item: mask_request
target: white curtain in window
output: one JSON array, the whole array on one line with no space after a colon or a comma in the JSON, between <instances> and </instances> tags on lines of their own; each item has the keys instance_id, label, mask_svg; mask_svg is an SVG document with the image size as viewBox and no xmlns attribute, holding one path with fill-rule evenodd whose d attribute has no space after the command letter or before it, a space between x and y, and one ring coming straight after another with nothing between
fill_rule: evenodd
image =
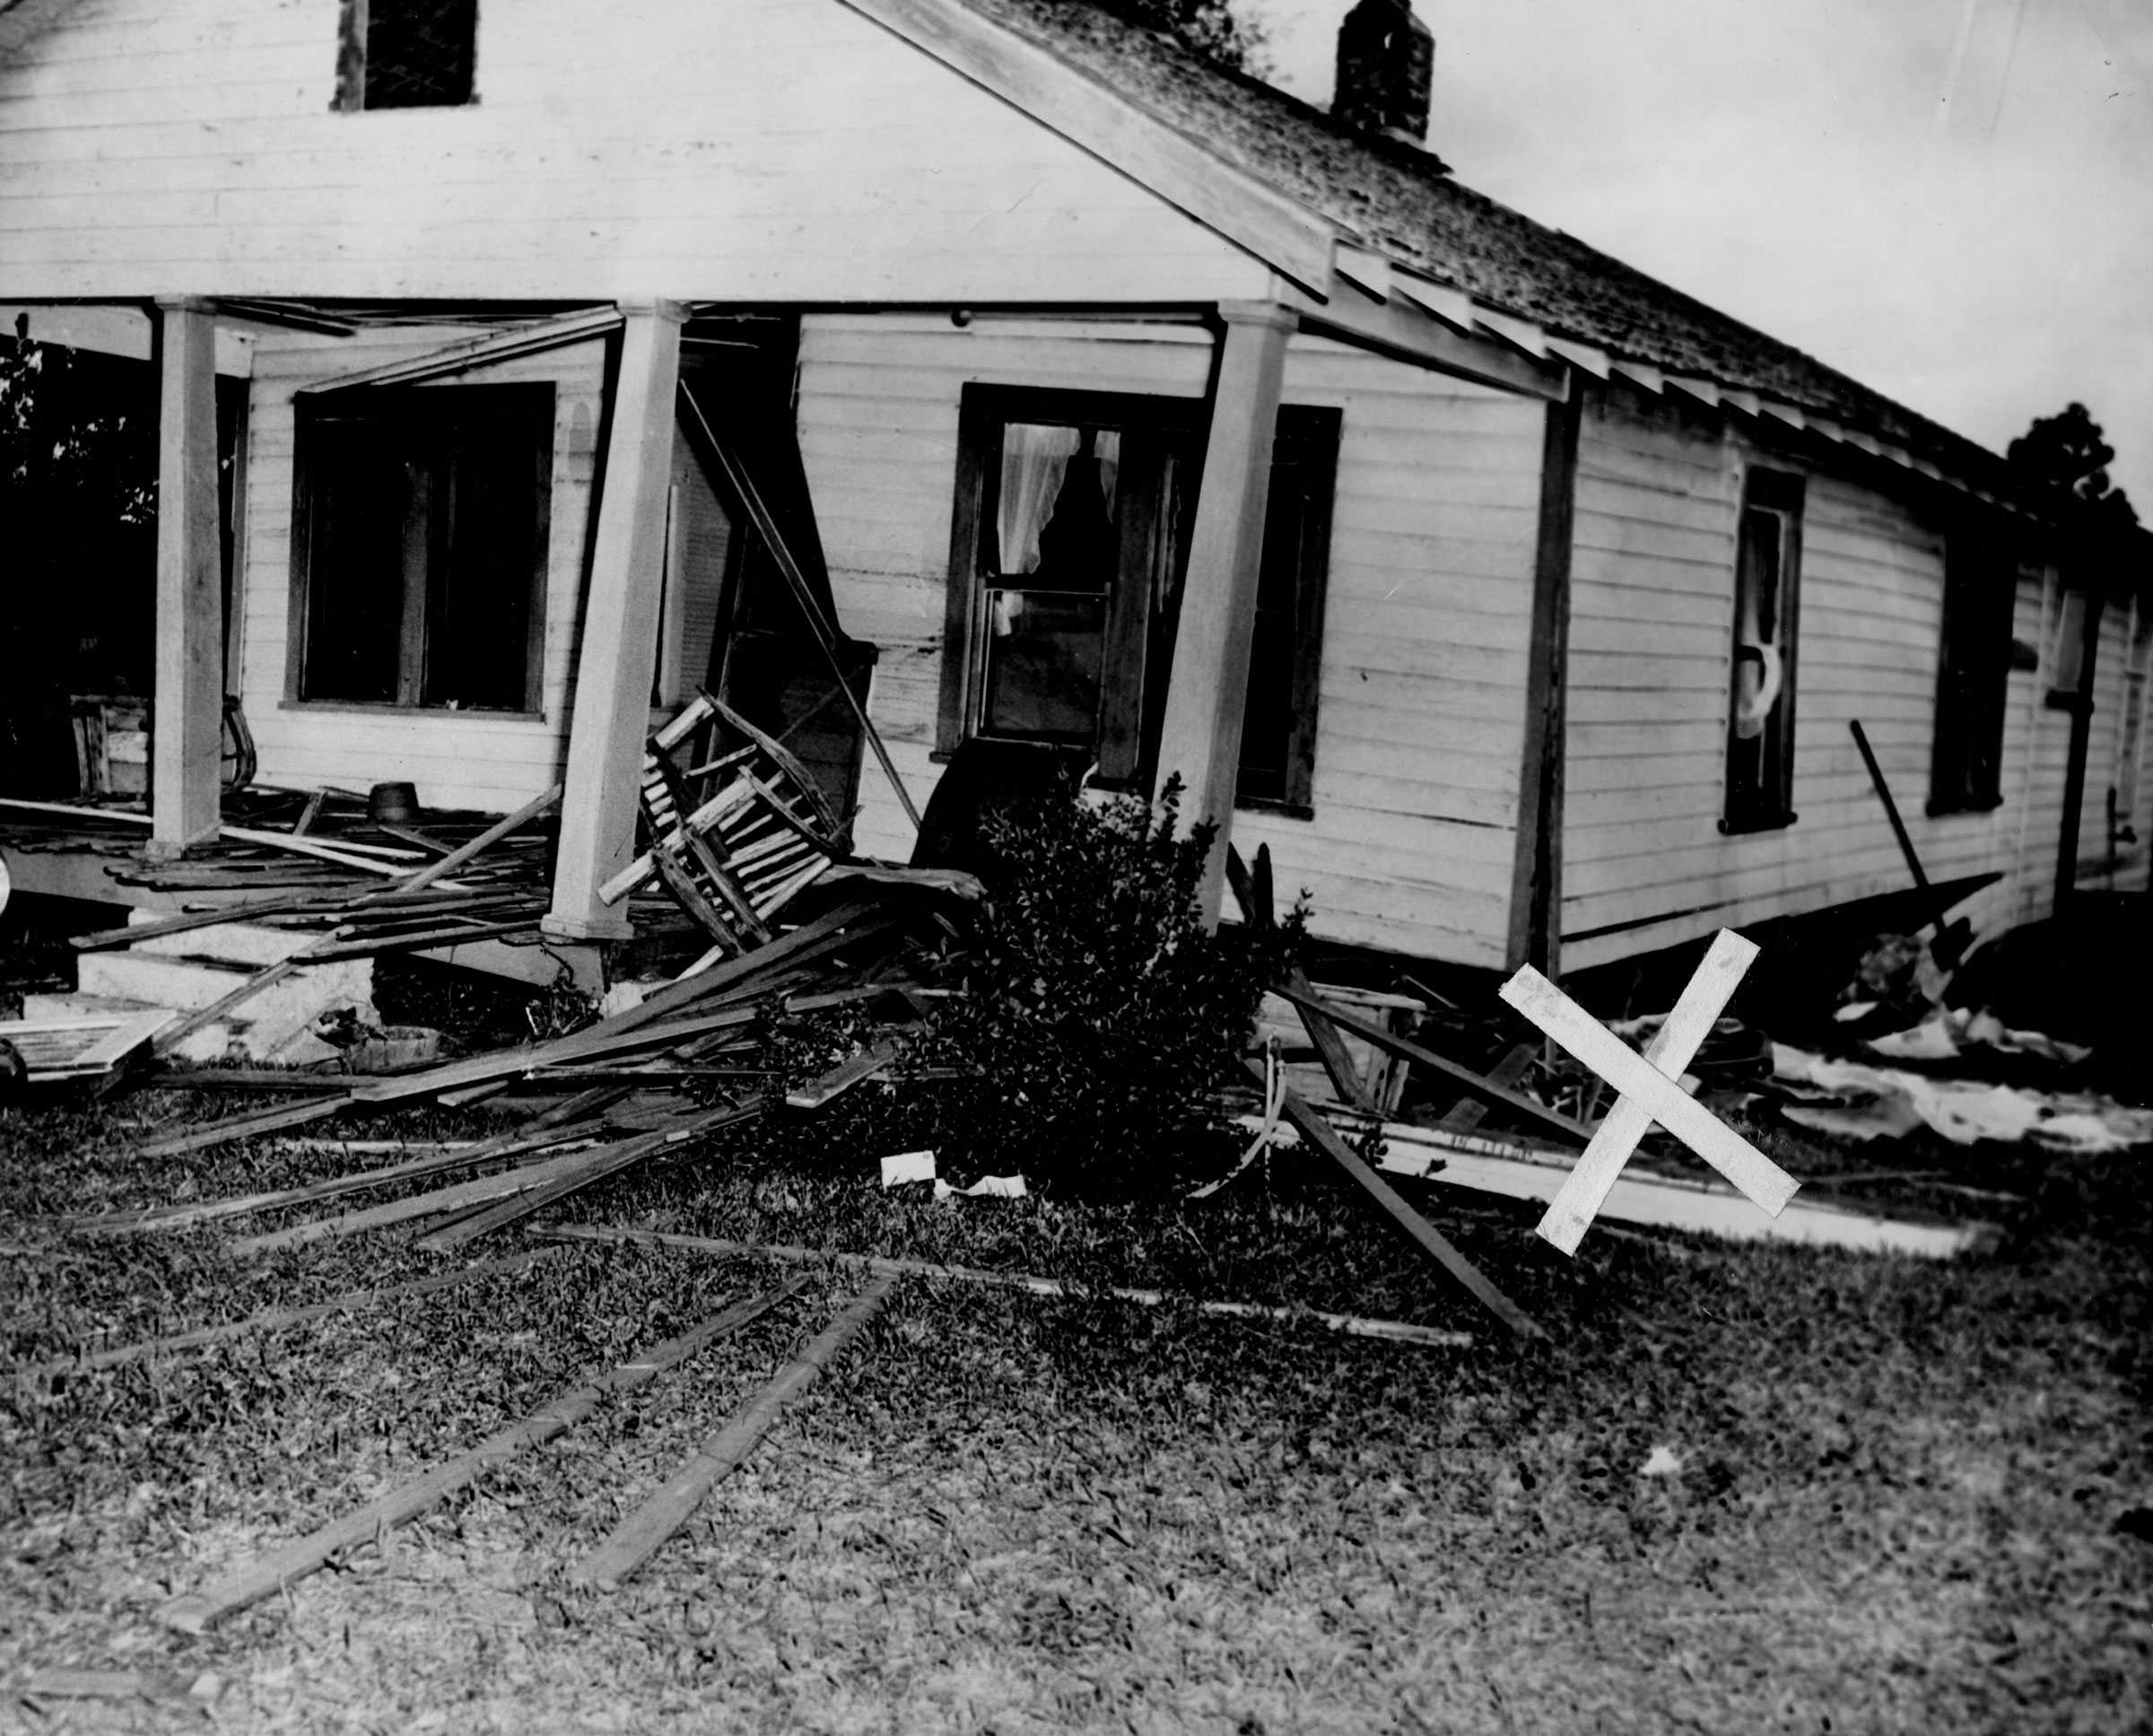
<instances>
[{"instance_id":1,"label":"white curtain in window","mask_svg":"<svg viewBox=\"0 0 2153 1736\"><path fill-rule=\"evenodd\" d=\"M1739 739L1752 740L1761 736L1783 688L1783 665L1779 643L1779 600L1782 525L1777 514L1753 509L1743 514L1741 531L1744 544L1739 566L1736 650L1734 729Z\"/></svg>"},{"instance_id":2,"label":"white curtain in window","mask_svg":"<svg viewBox=\"0 0 2153 1736\"><path fill-rule=\"evenodd\" d=\"M996 571L1007 578L1036 571L1040 563L1040 536L1050 519L1070 459L1082 447L1085 432L1077 427L1011 423L1004 428ZM1119 433L1113 430L1095 430L1093 434L1093 451L1098 463L1107 515L1113 514L1118 475Z\"/></svg>"}]
</instances>

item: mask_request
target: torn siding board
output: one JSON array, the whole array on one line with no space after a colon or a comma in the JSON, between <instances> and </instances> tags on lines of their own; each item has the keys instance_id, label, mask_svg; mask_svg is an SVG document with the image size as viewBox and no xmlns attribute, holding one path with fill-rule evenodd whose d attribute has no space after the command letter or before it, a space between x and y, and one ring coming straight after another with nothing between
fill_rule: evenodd
<instances>
[{"instance_id":1,"label":"torn siding board","mask_svg":"<svg viewBox=\"0 0 2153 1736\"><path fill-rule=\"evenodd\" d=\"M309 380L425 353L468 334L451 327L375 331L337 341L281 334L258 345L249 413L249 466L242 589L245 652L239 682L265 782L306 787L327 783L362 788L384 780L410 780L425 805L510 810L558 779L564 763L597 430L603 416L604 345L597 341L479 369L414 391L536 380L554 386L554 411L548 554L540 668L540 710L534 714L292 703L287 696L287 659L293 619L292 552L295 453L294 390Z\"/></svg>"},{"instance_id":2,"label":"torn siding board","mask_svg":"<svg viewBox=\"0 0 2153 1736\"><path fill-rule=\"evenodd\" d=\"M482 9L474 105L353 113L335 112L338 0L110 0L62 20L0 72L0 251L16 295L125 295L179 283L229 295L504 298L530 294L532 260L546 260L549 298L602 300L657 292L705 300L1146 300L1260 296L1268 273L1251 257L1076 147L832 0L675 0L630 8L563 0Z\"/></svg>"},{"instance_id":3,"label":"torn siding board","mask_svg":"<svg viewBox=\"0 0 2153 1736\"><path fill-rule=\"evenodd\" d=\"M1853 479L1757 448L1735 430L1690 413L1617 399L1587 419L1581 454L1572 628L1563 923L1565 963L1579 969L1699 937L1721 926L1792 915L1905 887L1907 873L1847 728L1862 720L1930 877L1938 881L2009 868L2016 858L2017 812L1927 816L1943 600L1944 534L1924 511ZM1793 825L1730 837L1721 833L1737 520L1743 475L1751 464L1807 475L1796 669ZM2025 762L2020 697L2015 688L2005 749L2007 789Z\"/></svg>"},{"instance_id":4,"label":"torn siding board","mask_svg":"<svg viewBox=\"0 0 2153 1736\"><path fill-rule=\"evenodd\" d=\"M1516 802L1521 688L1538 506L1538 406L1319 340L1296 339L1288 353L1286 401L1343 410L1327 597L1312 818L1241 809L1234 830L1245 851L1270 843L1283 896L1308 888L1323 936L1490 965L1500 964ZM920 318L811 316L803 324L799 426L846 628L881 646L873 712L917 794L930 789L940 769L929 758L938 700L959 399L965 381L1198 397L1206 389L1210 339L1198 327L983 319L965 329ZM888 796L868 778L857 832L862 850L903 856L911 838Z\"/></svg>"}]
</instances>

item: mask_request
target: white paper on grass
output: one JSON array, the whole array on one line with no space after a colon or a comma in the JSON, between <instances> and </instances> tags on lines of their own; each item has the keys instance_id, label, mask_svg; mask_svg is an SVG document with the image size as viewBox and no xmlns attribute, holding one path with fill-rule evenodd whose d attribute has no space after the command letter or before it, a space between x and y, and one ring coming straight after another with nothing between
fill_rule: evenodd
<instances>
[{"instance_id":1,"label":"white paper on grass","mask_svg":"<svg viewBox=\"0 0 2153 1736\"><path fill-rule=\"evenodd\" d=\"M922 1182L937 1181L936 1153L930 1149L886 1156L881 1159L882 1187L885 1188Z\"/></svg>"},{"instance_id":2,"label":"white paper on grass","mask_svg":"<svg viewBox=\"0 0 2153 1736\"><path fill-rule=\"evenodd\" d=\"M936 1182L936 1197L938 1200L957 1198L1024 1198L1028 1194L1024 1177L1019 1174L1009 1176L986 1176L966 1188L959 1189L937 1179Z\"/></svg>"}]
</instances>

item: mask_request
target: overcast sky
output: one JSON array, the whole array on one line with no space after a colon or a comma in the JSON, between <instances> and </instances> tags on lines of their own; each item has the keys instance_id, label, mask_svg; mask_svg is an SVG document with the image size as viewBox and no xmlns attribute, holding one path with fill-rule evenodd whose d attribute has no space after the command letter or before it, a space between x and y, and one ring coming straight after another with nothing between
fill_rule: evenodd
<instances>
[{"instance_id":1,"label":"overcast sky","mask_svg":"<svg viewBox=\"0 0 2153 1736\"><path fill-rule=\"evenodd\" d=\"M2112 474L2153 524L2153 0L1415 0L1437 38L1432 144L1461 180L1774 334L2000 451L2034 417L2083 400L2119 452ZM1270 31L1274 81L1319 105L1329 100L1337 23L1349 0L1240 0Z\"/></svg>"}]
</instances>

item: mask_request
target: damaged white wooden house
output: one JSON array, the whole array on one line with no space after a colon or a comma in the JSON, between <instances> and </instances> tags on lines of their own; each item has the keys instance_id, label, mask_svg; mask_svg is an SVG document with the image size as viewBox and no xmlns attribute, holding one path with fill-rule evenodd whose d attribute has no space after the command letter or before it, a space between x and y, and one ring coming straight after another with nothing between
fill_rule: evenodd
<instances>
[{"instance_id":1,"label":"damaged white wooden house","mask_svg":"<svg viewBox=\"0 0 2153 1736\"><path fill-rule=\"evenodd\" d=\"M1311 894L1320 937L1457 964L1588 966L1901 890L1908 871L1848 728L1863 722L1931 880L1979 885L1995 923L2047 913L2061 885L2144 886L2153 817L2140 772L2149 657L2148 562L2088 563L2012 499L2001 460L1805 356L1460 186L1426 145L1433 41L1398 0L1364 0L1342 27L1338 98L1326 114L1085 4L993 0L18 0L0 14L0 312L25 336L152 360L162 385L153 796L156 840L183 849L217 822L220 708L235 694L270 785L414 783L426 805L505 811L565 781L549 934L569 951L621 936L627 919L597 894L632 857L639 761L651 720L705 684L790 741L847 810L861 852L903 860L917 809L968 740L1058 743L1085 754L1101 785L1144 791L1178 772L1188 800ZM239 395L228 574L221 571L215 379ZM836 662L889 750L887 777L835 686Z\"/></svg>"}]
</instances>

